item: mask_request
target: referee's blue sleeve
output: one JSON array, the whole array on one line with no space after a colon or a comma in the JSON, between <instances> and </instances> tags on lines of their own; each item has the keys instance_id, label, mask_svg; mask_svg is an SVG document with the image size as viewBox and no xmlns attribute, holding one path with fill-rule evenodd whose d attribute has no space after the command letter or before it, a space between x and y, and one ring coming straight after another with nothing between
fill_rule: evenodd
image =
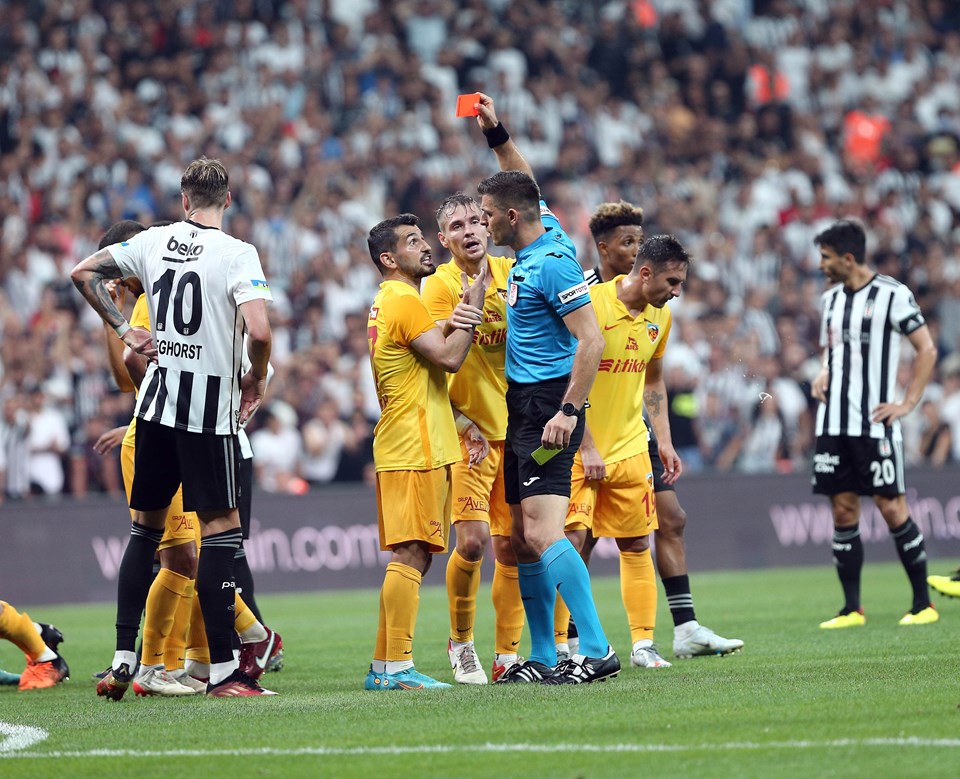
<instances>
[{"instance_id":1,"label":"referee's blue sleeve","mask_svg":"<svg viewBox=\"0 0 960 779\"><path fill-rule=\"evenodd\" d=\"M543 276L543 291L548 302L561 317L591 302L589 291L590 287L583 277L582 267L571 255L559 253L547 253L544 259Z\"/></svg>"}]
</instances>

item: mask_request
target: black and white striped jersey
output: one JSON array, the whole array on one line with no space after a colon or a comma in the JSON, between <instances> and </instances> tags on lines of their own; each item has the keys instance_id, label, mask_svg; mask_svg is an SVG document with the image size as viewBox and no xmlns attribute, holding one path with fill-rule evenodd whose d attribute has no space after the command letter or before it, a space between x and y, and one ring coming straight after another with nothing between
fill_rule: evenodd
<instances>
[{"instance_id":1,"label":"black and white striped jersey","mask_svg":"<svg viewBox=\"0 0 960 779\"><path fill-rule=\"evenodd\" d=\"M894 422L890 432L884 424L870 421L877 404L895 402L896 385L901 339L924 325L925 321L913 295L907 287L889 276L877 274L858 291L849 291L841 283L829 289L821 296L821 346L825 349L830 378L826 402L819 405L816 423L816 434L885 438L889 432L900 437L899 419Z\"/></svg>"},{"instance_id":2,"label":"black and white striped jersey","mask_svg":"<svg viewBox=\"0 0 960 779\"><path fill-rule=\"evenodd\" d=\"M109 249L124 275L139 278L146 292L151 328L159 352L157 363L150 363L138 394L136 417L193 433L237 434L239 410L239 380L242 374L244 322L238 306L254 299L273 300L254 246L210 227L184 220L171 225L151 228Z\"/></svg>"}]
</instances>

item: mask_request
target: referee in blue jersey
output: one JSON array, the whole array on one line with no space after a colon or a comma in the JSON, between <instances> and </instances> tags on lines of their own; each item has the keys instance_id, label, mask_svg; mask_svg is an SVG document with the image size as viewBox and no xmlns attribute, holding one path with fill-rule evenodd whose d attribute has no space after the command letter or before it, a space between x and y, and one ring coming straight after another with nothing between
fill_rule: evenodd
<instances>
[{"instance_id":1,"label":"referee in blue jersey","mask_svg":"<svg viewBox=\"0 0 960 779\"><path fill-rule=\"evenodd\" d=\"M518 257L508 279L506 363L508 423L504 457L505 496L511 510L513 527L511 540L517 555L520 588L532 641L530 659L511 668L499 681L505 683L585 684L617 675L621 664L603 633L593 600L587 569L563 531L569 501L572 463L584 432L584 408L605 346L572 241L542 200L530 167L496 117L492 98L481 93L477 107L479 124L502 170L478 184L483 222L495 244L512 248ZM554 606L558 589L580 630L580 653L557 665L553 628ZM545 462L533 458L539 448L554 456Z\"/></svg>"}]
</instances>

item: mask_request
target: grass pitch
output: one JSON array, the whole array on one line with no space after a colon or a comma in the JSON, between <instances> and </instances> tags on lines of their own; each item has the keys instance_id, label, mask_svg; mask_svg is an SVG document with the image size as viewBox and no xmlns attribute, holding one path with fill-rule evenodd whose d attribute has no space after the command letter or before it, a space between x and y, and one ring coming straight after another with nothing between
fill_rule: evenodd
<instances>
[{"instance_id":1,"label":"grass pitch","mask_svg":"<svg viewBox=\"0 0 960 779\"><path fill-rule=\"evenodd\" d=\"M866 564L863 585L866 627L824 632L816 626L841 603L835 573L829 567L693 574L697 617L723 635L741 637L747 646L738 656L677 661L671 669L624 669L615 681L583 687L457 687L448 691L371 693L361 690L375 633L377 594L373 590L259 597L266 618L284 637L286 668L263 679L280 697L234 700L135 698L131 689L119 704L96 697L92 675L112 658L112 606L31 607L32 617L56 623L67 637L62 649L71 666L72 680L54 689L27 693L0 686L0 776L5 777L267 777L625 777L923 777L955 775L960 761L960 688L957 649L960 601L934 599L943 617L937 625L901 629L896 624L909 602L909 588L899 564ZM436 585L423 587L415 653L418 669L445 680L451 677L446 657L447 616L445 590ZM594 589L607 633L628 667L630 644L617 579L596 579ZM488 587L481 588L477 643L485 667L492 661L492 621ZM657 638L664 655L672 660L672 623L662 594ZM19 672L23 659L11 644L1 643L0 667ZM439 582L442 559L427 581ZM933 572L949 570L951 563L938 560Z\"/></svg>"}]
</instances>

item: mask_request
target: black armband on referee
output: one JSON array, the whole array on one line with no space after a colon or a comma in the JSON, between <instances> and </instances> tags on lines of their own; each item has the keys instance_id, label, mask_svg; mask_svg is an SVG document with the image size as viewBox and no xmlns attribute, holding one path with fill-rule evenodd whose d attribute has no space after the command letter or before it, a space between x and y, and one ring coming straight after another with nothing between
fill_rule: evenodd
<instances>
[{"instance_id":1,"label":"black armband on referee","mask_svg":"<svg viewBox=\"0 0 960 779\"><path fill-rule=\"evenodd\" d=\"M494 127L483 131L488 143L488 147L493 149L502 145L507 142L510 138L509 134L504 127L501 121Z\"/></svg>"}]
</instances>

